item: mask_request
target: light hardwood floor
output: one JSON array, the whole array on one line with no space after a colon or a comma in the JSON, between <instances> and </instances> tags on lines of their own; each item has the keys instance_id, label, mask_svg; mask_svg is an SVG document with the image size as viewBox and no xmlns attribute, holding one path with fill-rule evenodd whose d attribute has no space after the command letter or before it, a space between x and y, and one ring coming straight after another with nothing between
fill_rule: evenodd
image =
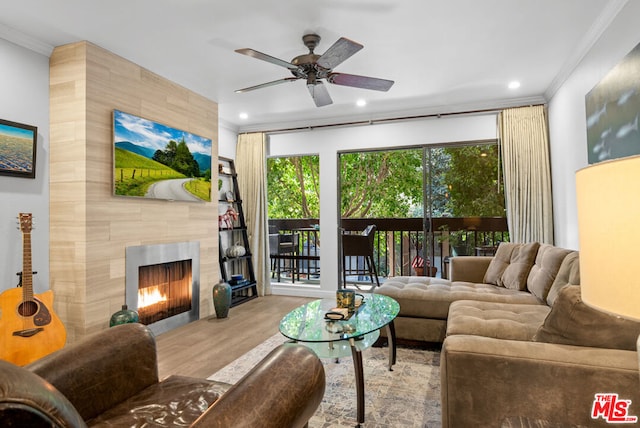
<instances>
[{"instance_id":1,"label":"light hardwood floor","mask_svg":"<svg viewBox=\"0 0 640 428\"><path fill-rule=\"evenodd\" d=\"M266 296L252 300L230 309L228 317L224 319L218 319L214 316L196 321L157 336L156 340L158 349L159 373L161 379L173 374L198 377L208 377L231 362L278 332L279 322L289 311L314 299L298 297L278 296Z\"/></svg>"}]
</instances>

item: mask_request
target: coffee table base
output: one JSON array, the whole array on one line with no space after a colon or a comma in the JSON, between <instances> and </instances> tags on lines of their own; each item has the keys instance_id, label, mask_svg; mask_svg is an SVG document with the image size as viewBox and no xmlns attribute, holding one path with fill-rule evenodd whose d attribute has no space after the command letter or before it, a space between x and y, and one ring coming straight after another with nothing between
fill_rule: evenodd
<instances>
[{"instance_id":1,"label":"coffee table base","mask_svg":"<svg viewBox=\"0 0 640 428\"><path fill-rule=\"evenodd\" d=\"M354 365L357 399L357 423L356 427L360 427L363 422L364 424L365 416L364 385L363 364L361 350L356 345L354 339L348 339L351 347ZM393 321L386 326L386 329L388 338L389 356L389 371L393 371L392 367L396 362L395 330Z\"/></svg>"},{"instance_id":2,"label":"coffee table base","mask_svg":"<svg viewBox=\"0 0 640 428\"><path fill-rule=\"evenodd\" d=\"M357 427L361 426L365 419L365 400L363 364L362 355L362 350L368 348L376 341L379 336L379 330L364 336L360 341L353 338L348 340L348 348L345 342L317 343L303 342L299 342L309 347L321 358L338 358L346 356L349 349L353 359L357 399ZM392 321L385 327L388 339L388 363L389 371L393 371L392 367L396 362L396 342L394 325Z\"/></svg>"},{"instance_id":3,"label":"coffee table base","mask_svg":"<svg viewBox=\"0 0 640 428\"><path fill-rule=\"evenodd\" d=\"M391 372L396 361L396 349L395 330L393 321L400 311L400 306L398 302L387 296L376 294L371 294L350 320L327 320L326 315L336 305L336 301L332 299L321 299L310 302L295 309L289 313L281 320L279 328L283 335L291 340L304 344L310 348L321 358L339 358L351 355L353 359L357 397L357 418L358 426L364 422L365 414L363 361L361 352L374 344L379 335L382 328L386 328L389 349L388 356L388 367Z\"/></svg>"},{"instance_id":4,"label":"coffee table base","mask_svg":"<svg viewBox=\"0 0 640 428\"><path fill-rule=\"evenodd\" d=\"M357 399L357 419L358 425L356 426L360 428L360 424L364 422L365 405L364 398L364 383L363 366L361 350L355 345L355 339L348 339L351 346L354 367L355 375Z\"/></svg>"}]
</instances>

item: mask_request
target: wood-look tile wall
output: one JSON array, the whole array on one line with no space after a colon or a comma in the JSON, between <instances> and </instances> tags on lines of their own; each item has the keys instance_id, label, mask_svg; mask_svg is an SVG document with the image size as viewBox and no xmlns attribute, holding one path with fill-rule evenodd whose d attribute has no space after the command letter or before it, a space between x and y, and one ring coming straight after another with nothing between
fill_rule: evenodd
<instances>
[{"instance_id":1,"label":"wood-look tile wall","mask_svg":"<svg viewBox=\"0 0 640 428\"><path fill-rule=\"evenodd\" d=\"M50 277L55 297L54 309L66 326L69 343L108 326L111 315L122 307L125 297L125 248L129 246L191 241L200 241L200 318L212 315L211 289L219 278L217 223L218 209L215 192L210 203L175 202L117 197L113 196L113 109L119 110L212 139L212 164L217 166L218 118L217 104L91 43L79 43L57 47L50 58ZM213 183L218 170L213 167Z\"/></svg>"}]
</instances>

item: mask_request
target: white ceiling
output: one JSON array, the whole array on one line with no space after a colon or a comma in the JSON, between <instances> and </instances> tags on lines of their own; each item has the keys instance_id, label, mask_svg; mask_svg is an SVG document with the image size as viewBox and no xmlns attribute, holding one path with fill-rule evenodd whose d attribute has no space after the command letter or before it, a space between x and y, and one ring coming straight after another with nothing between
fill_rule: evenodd
<instances>
[{"instance_id":1,"label":"white ceiling","mask_svg":"<svg viewBox=\"0 0 640 428\"><path fill-rule=\"evenodd\" d=\"M0 37L48 55L53 47L82 40L87 40L219 103L220 119L229 126L236 126L242 131L383 118L479 109L544 102L550 97L627 0L314 0L111 0L0 0ZM316 108L303 81L273 86L242 94L235 94L236 89L291 76L285 68L235 53L235 49L248 47L287 61L307 51L300 38L308 32L315 32L323 38L315 52L321 54L342 35L363 44L364 48L333 70L394 80L395 84L387 93L333 85L328 86L334 104ZM510 91L506 85L513 80L521 81L520 89ZM356 108L355 101L362 98L369 104ZM242 111L250 116L245 121L238 118Z\"/></svg>"}]
</instances>

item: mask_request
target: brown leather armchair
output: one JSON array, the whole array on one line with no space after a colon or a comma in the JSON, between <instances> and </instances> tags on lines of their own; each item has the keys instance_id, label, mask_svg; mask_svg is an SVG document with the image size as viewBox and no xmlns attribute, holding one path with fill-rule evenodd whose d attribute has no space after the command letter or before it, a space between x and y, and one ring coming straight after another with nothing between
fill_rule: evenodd
<instances>
[{"instance_id":1,"label":"brown leather armchair","mask_svg":"<svg viewBox=\"0 0 640 428\"><path fill-rule=\"evenodd\" d=\"M124 324L100 332L80 342L70 345L27 366L22 367L0 360L0 426L59 427L183 426L206 427L304 427L316 410L324 395L325 379L323 366L315 354L303 345L286 343L275 349L234 385L183 376L170 376L162 381L158 380L157 359L154 335L143 324Z\"/></svg>"}]
</instances>

